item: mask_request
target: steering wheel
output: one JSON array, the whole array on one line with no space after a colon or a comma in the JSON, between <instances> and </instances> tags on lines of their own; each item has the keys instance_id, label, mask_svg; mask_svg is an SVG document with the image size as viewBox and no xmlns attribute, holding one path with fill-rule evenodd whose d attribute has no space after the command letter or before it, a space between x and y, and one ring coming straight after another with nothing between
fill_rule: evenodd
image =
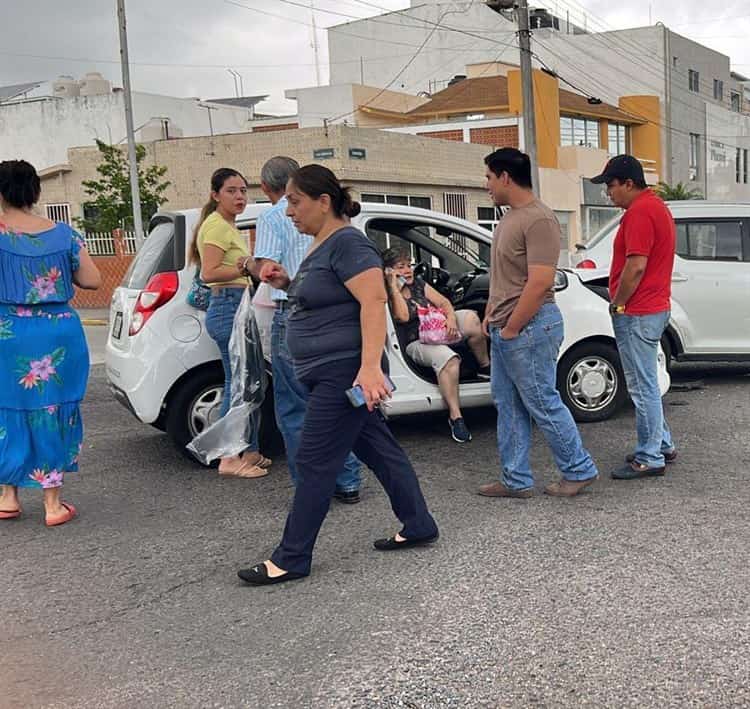
<instances>
[{"instance_id":1,"label":"steering wheel","mask_svg":"<svg viewBox=\"0 0 750 709\"><path fill-rule=\"evenodd\" d=\"M414 273L415 277L420 277L427 283L434 286L434 270L431 264L421 260L414 268Z\"/></svg>"}]
</instances>

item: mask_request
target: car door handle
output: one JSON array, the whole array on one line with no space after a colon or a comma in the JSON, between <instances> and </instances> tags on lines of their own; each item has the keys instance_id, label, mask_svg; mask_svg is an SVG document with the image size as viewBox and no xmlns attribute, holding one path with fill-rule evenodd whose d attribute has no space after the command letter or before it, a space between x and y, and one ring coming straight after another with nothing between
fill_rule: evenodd
<instances>
[{"instance_id":1,"label":"car door handle","mask_svg":"<svg viewBox=\"0 0 750 709\"><path fill-rule=\"evenodd\" d=\"M674 272L671 277L672 282L684 282L688 280L688 277L678 272Z\"/></svg>"}]
</instances>

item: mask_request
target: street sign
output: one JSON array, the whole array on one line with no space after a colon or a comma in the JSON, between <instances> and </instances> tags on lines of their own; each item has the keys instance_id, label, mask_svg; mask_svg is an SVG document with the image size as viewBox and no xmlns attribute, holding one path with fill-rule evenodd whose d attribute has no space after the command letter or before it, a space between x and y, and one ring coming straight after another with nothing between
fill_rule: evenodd
<instances>
[{"instance_id":1,"label":"street sign","mask_svg":"<svg viewBox=\"0 0 750 709\"><path fill-rule=\"evenodd\" d=\"M362 148L349 148L348 154L350 159L358 160L362 160L366 159L366 150Z\"/></svg>"},{"instance_id":2,"label":"street sign","mask_svg":"<svg viewBox=\"0 0 750 709\"><path fill-rule=\"evenodd\" d=\"M335 148L322 148L318 149L313 149L313 158L317 160L329 159L334 157L335 153Z\"/></svg>"}]
</instances>

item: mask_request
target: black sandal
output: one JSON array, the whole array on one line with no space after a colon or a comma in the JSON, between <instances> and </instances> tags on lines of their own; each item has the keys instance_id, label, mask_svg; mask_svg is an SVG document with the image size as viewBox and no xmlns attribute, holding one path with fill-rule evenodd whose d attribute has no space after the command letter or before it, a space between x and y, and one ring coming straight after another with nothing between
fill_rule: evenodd
<instances>
[{"instance_id":1,"label":"black sandal","mask_svg":"<svg viewBox=\"0 0 750 709\"><path fill-rule=\"evenodd\" d=\"M242 569L237 572L238 577L247 583L253 585L272 585L302 578L307 575L290 571L277 577L270 577L265 563L262 562L248 569Z\"/></svg>"},{"instance_id":2,"label":"black sandal","mask_svg":"<svg viewBox=\"0 0 750 709\"><path fill-rule=\"evenodd\" d=\"M382 551L389 551L419 546L424 546L435 542L439 537L439 532L429 537L406 539L402 541L397 541L395 536L390 538L375 540L374 545L375 549Z\"/></svg>"}]
</instances>

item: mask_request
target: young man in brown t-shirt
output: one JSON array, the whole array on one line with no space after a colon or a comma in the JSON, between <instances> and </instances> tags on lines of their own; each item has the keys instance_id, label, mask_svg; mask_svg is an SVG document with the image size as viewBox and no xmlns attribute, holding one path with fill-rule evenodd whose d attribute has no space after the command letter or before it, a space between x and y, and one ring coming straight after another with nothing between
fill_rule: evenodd
<instances>
[{"instance_id":1,"label":"young man in brown t-shirt","mask_svg":"<svg viewBox=\"0 0 750 709\"><path fill-rule=\"evenodd\" d=\"M511 209L501 220L494 234L491 257L490 293L484 320L484 331L491 339L491 383L493 399L498 412L498 445L501 463L501 480L480 486L478 493L485 496L527 498L533 495L534 480L529 461L532 418L543 432L563 478L545 487L546 494L569 497L576 495L596 479L598 471L590 455L583 446L578 430L570 412L564 405L556 388L557 355L563 340L563 319L554 297L554 282L560 247L560 226L552 211L533 195L529 156L513 148L502 148L485 157L487 188L496 206L510 205Z\"/></svg>"}]
</instances>

